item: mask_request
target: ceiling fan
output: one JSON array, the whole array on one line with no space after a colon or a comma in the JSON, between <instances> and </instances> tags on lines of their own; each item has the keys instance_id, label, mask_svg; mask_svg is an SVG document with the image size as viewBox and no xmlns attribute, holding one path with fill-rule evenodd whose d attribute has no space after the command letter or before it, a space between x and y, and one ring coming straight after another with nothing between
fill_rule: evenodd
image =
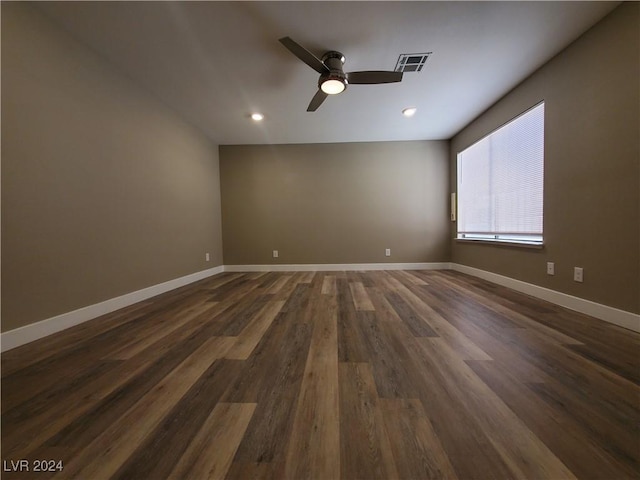
<instances>
[{"instance_id":1,"label":"ceiling fan","mask_svg":"<svg viewBox=\"0 0 640 480\"><path fill-rule=\"evenodd\" d=\"M314 55L289 37L284 37L278 40L297 57L320 74L318 82L318 90L307 107L307 111L311 112L315 111L329 95L339 94L345 90L349 84L379 84L401 82L403 72L387 71L373 71L343 72L343 65L346 59L342 53L335 51L327 51L320 60Z\"/></svg>"}]
</instances>

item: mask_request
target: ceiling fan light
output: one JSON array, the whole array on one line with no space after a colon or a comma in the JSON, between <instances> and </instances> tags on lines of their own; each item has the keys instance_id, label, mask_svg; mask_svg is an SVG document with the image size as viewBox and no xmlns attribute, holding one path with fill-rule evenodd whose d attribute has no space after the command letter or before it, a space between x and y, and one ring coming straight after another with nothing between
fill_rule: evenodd
<instances>
[{"instance_id":1,"label":"ceiling fan light","mask_svg":"<svg viewBox=\"0 0 640 480\"><path fill-rule=\"evenodd\" d=\"M328 79L323 81L321 85L321 90L327 94L331 95L338 94L345 90L346 87L345 82L338 79Z\"/></svg>"},{"instance_id":2,"label":"ceiling fan light","mask_svg":"<svg viewBox=\"0 0 640 480\"><path fill-rule=\"evenodd\" d=\"M411 117L416 113L417 109L416 107L408 107L402 110L402 114L406 117Z\"/></svg>"}]
</instances>

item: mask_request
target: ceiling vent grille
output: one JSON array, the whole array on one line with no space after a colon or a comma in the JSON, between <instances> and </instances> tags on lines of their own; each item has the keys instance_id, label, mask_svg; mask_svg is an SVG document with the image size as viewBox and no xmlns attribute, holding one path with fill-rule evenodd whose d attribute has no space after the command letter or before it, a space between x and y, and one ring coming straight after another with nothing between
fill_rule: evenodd
<instances>
[{"instance_id":1,"label":"ceiling vent grille","mask_svg":"<svg viewBox=\"0 0 640 480\"><path fill-rule=\"evenodd\" d=\"M429 52L427 53L422 53L400 54L395 68L395 72L420 72L425 64L428 58L433 52Z\"/></svg>"}]
</instances>

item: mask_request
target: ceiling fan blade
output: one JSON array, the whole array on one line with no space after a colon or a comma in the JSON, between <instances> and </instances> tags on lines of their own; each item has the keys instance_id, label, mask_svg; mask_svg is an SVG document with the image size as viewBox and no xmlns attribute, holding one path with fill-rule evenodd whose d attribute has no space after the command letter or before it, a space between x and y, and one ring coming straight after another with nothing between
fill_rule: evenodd
<instances>
[{"instance_id":1,"label":"ceiling fan blade","mask_svg":"<svg viewBox=\"0 0 640 480\"><path fill-rule=\"evenodd\" d=\"M351 72L347 73L347 79L349 84L376 84L400 82L403 76L403 72L385 71L361 71L357 72Z\"/></svg>"},{"instance_id":2,"label":"ceiling fan blade","mask_svg":"<svg viewBox=\"0 0 640 480\"><path fill-rule=\"evenodd\" d=\"M312 112L316 111L318 107L322 104L327 97L328 95L320 89L319 88L317 92L314 96L309 104L308 108L307 109L308 112Z\"/></svg>"},{"instance_id":3,"label":"ceiling fan blade","mask_svg":"<svg viewBox=\"0 0 640 480\"><path fill-rule=\"evenodd\" d=\"M330 70L325 66L323 62L314 55L289 37L284 37L278 40L297 57L319 73L326 73Z\"/></svg>"}]
</instances>

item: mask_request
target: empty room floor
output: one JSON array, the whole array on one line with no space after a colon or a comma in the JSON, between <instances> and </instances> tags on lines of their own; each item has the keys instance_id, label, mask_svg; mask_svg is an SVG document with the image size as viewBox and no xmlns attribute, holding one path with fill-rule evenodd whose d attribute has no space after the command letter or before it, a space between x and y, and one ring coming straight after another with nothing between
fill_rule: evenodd
<instances>
[{"instance_id":1,"label":"empty room floor","mask_svg":"<svg viewBox=\"0 0 640 480\"><path fill-rule=\"evenodd\" d=\"M610 479L639 478L640 335L470 276L450 271L382 271L370 272L224 273L186 286L2 354L2 478L162 479L249 478L389 479L394 478L499 479ZM50 472L34 472L36 465Z\"/></svg>"}]
</instances>

